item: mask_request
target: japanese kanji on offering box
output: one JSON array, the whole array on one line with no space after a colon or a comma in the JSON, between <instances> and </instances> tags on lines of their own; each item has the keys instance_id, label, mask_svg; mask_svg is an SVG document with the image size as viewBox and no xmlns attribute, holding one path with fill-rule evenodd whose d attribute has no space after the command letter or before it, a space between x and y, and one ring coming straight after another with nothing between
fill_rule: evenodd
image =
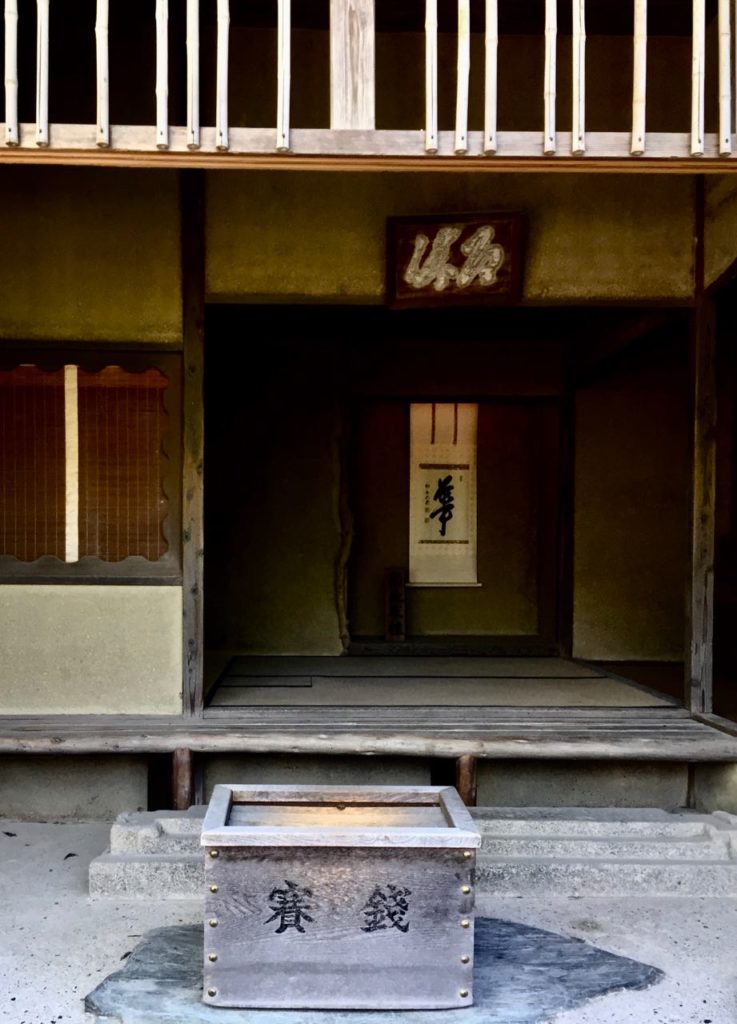
<instances>
[{"instance_id":1,"label":"japanese kanji on offering box","mask_svg":"<svg viewBox=\"0 0 737 1024\"><path fill-rule=\"evenodd\" d=\"M462 1007L472 1005L474 927L474 865L480 834L455 789L442 787L216 786L204 822L206 904L203 1001L214 1006L269 1008L413 1009Z\"/></svg>"}]
</instances>

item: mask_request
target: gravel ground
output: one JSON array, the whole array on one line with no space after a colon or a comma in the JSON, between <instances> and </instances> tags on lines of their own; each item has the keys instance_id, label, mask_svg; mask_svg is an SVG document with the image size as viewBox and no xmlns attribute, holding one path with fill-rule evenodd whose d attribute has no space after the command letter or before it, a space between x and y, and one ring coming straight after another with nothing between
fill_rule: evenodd
<instances>
[{"instance_id":1,"label":"gravel ground","mask_svg":"<svg viewBox=\"0 0 737 1024\"><path fill-rule=\"evenodd\" d=\"M0 896L2 908L2 941L0 945L0 1021L10 1024L92 1024L93 1019L84 1012L82 998L109 974L116 970L146 930L163 925L198 922L201 910L196 902L96 901L87 896L86 878L89 862L106 848L110 825L0 822ZM603 898L480 899L477 912L584 939L601 948L651 964L665 972L665 980L644 992L616 992L555 1018L557 1024L737 1024L737 900L692 898L614 899Z\"/></svg>"}]
</instances>

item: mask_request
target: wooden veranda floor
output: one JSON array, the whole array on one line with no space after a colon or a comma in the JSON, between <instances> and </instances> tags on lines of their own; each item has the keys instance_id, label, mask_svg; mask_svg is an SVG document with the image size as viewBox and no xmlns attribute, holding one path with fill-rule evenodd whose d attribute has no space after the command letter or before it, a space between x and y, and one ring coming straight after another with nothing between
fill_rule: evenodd
<instances>
[{"instance_id":1,"label":"wooden veranda floor","mask_svg":"<svg viewBox=\"0 0 737 1024\"><path fill-rule=\"evenodd\" d=\"M172 753L176 751L250 753L403 755L446 758L619 759L648 761L737 762L737 725L713 715L694 716L668 696L594 666L562 659L250 658L236 669L248 674L222 680L203 716L75 715L12 715L0 717L0 753Z\"/></svg>"}]
</instances>

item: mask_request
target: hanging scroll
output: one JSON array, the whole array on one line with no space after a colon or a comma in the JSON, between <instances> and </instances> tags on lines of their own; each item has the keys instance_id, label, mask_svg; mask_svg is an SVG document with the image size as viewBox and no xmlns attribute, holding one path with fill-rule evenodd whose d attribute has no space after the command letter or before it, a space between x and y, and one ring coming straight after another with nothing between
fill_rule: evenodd
<instances>
[{"instance_id":1,"label":"hanging scroll","mask_svg":"<svg viewBox=\"0 0 737 1024\"><path fill-rule=\"evenodd\" d=\"M476 490L477 405L466 403L425 403L410 405L410 523L409 584L429 586L477 586Z\"/></svg>"}]
</instances>

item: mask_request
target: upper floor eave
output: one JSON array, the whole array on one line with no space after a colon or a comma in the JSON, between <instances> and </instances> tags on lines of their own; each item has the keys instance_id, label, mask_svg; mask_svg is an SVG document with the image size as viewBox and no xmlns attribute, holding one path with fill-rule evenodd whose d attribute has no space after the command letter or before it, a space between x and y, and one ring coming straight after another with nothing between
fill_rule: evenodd
<instances>
[{"instance_id":1,"label":"upper floor eave","mask_svg":"<svg viewBox=\"0 0 737 1024\"><path fill-rule=\"evenodd\" d=\"M227 152L216 146L216 128L202 128L198 147L188 145L186 127L169 127L167 147L158 146L153 126L117 125L110 127L110 144L102 148L95 144L95 125L50 124L47 144L37 145L35 123L18 125L19 145L0 147L0 164L96 166L188 169L245 169L512 173L550 173L725 174L737 171L737 136L733 136L733 154L720 154L717 134L704 135L703 155L693 157L689 133L661 133L649 135L647 155L631 156L631 133L589 132L585 154L574 154L571 132L558 133L555 154L545 154L542 132L498 132L496 153L484 153L482 132L468 132L466 152L455 152L453 131L438 132L437 153L426 153L424 130L292 129L288 152L277 150L274 129L231 127Z\"/></svg>"}]
</instances>

